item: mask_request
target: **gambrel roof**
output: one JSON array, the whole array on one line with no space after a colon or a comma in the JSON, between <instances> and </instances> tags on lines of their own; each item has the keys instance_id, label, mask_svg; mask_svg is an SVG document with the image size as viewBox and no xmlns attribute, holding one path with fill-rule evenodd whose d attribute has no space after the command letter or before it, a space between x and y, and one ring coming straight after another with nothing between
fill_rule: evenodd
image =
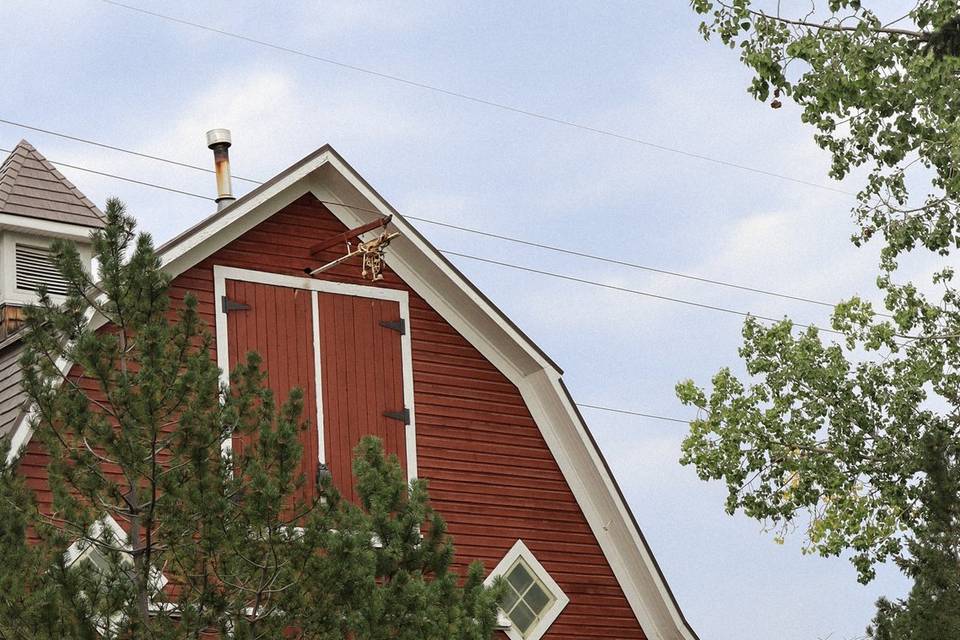
<instances>
[{"instance_id":1,"label":"gambrel roof","mask_svg":"<svg viewBox=\"0 0 960 640\"><path fill-rule=\"evenodd\" d=\"M324 146L227 207L170 240L158 249L165 269L174 277L195 265L307 193L316 197L349 229L392 214L390 229L401 234L391 244L385 259L389 267L404 280L517 387L560 468L645 634L652 640L697 640L695 633L685 619L608 466L562 380L562 371L514 324L354 170L331 146ZM30 438L29 420L21 421L13 437L13 452L20 451Z\"/></svg>"},{"instance_id":2,"label":"gambrel roof","mask_svg":"<svg viewBox=\"0 0 960 640\"><path fill-rule=\"evenodd\" d=\"M26 140L21 140L0 167L0 214L12 215L95 228L104 227L103 217L99 209Z\"/></svg>"}]
</instances>

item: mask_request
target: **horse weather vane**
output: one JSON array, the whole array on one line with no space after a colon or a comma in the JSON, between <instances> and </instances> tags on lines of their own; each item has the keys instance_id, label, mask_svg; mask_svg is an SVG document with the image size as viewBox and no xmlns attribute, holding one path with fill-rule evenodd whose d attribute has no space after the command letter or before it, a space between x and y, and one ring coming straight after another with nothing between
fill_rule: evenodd
<instances>
[{"instance_id":1,"label":"horse weather vane","mask_svg":"<svg viewBox=\"0 0 960 640\"><path fill-rule=\"evenodd\" d=\"M383 261L384 251L391 241L398 236L399 232L389 232L385 228L393 216L387 216L339 234L310 247L310 253L313 257L320 252L342 243L346 243L347 253L339 258L314 269L309 268L303 269L309 276L316 276L356 257L361 256L361 277L373 281L383 280ZM352 242L363 234L381 228L385 229L376 237L366 242L360 241L353 247Z\"/></svg>"}]
</instances>

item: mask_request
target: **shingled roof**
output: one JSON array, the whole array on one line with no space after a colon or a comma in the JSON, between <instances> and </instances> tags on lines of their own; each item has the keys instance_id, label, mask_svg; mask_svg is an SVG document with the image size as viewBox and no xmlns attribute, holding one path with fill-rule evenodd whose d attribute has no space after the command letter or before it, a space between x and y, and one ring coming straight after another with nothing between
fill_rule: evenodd
<instances>
[{"instance_id":1,"label":"shingled roof","mask_svg":"<svg viewBox=\"0 0 960 640\"><path fill-rule=\"evenodd\" d=\"M0 213L72 224L93 228L104 227L103 216L99 209L87 198L26 140L21 140L13 151L0 166Z\"/></svg>"},{"instance_id":2,"label":"shingled roof","mask_svg":"<svg viewBox=\"0 0 960 640\"><path fill-rule=\"evenodd\" d=\"M23 343L18 336L0 342L0 437L9 434L15 426L24 411L27 395L22 383L22 371L19 362L23 347Z\"/></svg>"}]
</instances>

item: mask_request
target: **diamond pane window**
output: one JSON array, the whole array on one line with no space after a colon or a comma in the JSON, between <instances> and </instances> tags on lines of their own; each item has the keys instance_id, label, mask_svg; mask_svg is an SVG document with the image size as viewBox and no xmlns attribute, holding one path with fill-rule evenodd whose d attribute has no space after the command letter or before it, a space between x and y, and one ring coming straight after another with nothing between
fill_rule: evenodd
<instances>
[{"instance_id":1,"label":"diamond pane window","mask_svg":"<svg viewBox=\"0 0 960 640\"><path fill-rule=\"evenodd\" d=\"M501 628L513 640L537 640L541 638L569 601L564 593L522 541L518 540L512 548L489 576L486 583L491 584L498 577L502 577L506 585L506 592L501 603Z\"/></svg>"}]
</instances>

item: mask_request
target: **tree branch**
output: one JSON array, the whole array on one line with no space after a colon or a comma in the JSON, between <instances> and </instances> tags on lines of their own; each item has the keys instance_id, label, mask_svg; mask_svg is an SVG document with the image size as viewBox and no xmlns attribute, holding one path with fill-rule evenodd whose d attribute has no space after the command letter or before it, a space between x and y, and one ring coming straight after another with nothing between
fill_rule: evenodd
<instances>
[{"instance_id":1,"label":"tree branch","mask_svg":"<svg viewBox=\"0 0 960 640\"><path fill-rule=\"evenodd\" d=\"M858 30L859 26L851 26L839 24L835 25L810 21L806 19L792 19L771 15L761 11L749 9L748 13L754 17L766 19L793 26L799 26L819 30L835 32L852 32ZM910 36L926 42L931 32L896 28L885 26L883 27L870 29L871 33L891 35ZM735 8L722 2L721 6L732 10Z\"/></svg>"}]
</instances>

